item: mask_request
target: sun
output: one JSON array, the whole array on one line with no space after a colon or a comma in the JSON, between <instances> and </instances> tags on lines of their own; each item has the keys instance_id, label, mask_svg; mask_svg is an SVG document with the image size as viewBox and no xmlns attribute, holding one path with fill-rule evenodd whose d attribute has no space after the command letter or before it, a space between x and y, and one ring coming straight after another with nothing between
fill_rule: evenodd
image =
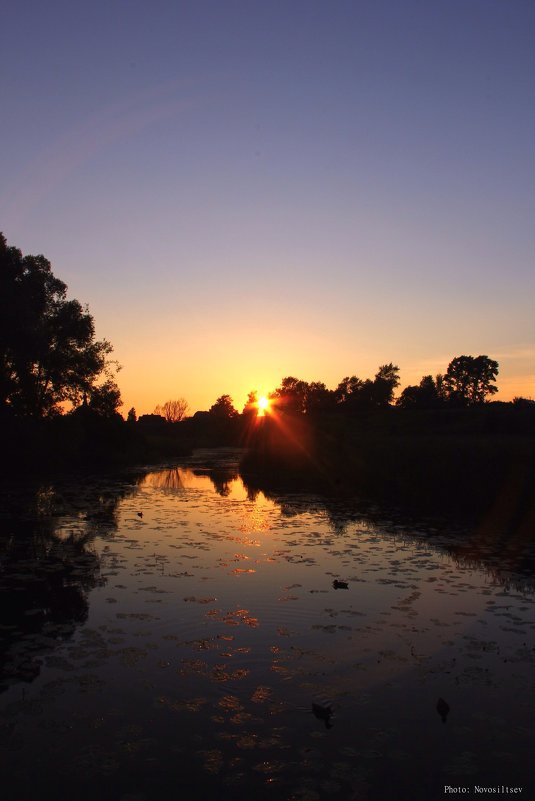
<instances>
[{"instance_id":1,"label":"sun","mask_svg":"<svg viewBox=\"0 0 535 801\"><path fill-rule=\"evenodd\" d=\"M269 408L269 401L267 397L261 396L258 400L257 404L258 408L258 416L264 416Z\"/></svg>"}]
</instances>

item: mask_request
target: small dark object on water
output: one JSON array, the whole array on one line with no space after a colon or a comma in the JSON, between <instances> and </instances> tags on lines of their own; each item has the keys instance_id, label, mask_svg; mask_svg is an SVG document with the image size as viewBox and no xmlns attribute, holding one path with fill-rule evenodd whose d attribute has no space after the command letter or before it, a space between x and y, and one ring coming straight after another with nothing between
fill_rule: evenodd
<instances>
[{"instance_id":1,"label":"small dark object on water","mask_svg":"<svg viewBox=\"0 0 535 801\"><path fill-rule=\"evenodd\" d=\"M137 512L137 516L141 518L143 517L143 512Z\"/></svg>"},{"instance_id":2,"label":"small dark object on water","mask_svg":"<svg viewBox=\"0 0 535 801\"><path fill-rule=\"evenodd\" d=\"M446 723L447 716L450 710L448 703L443 699L439 697L436 707L437 711L441 718L443 723Z\"/></svg>"},{"instance_id":3,"label":"small dark object on water","mask_svg":"<svg viewBox=\"0 0 535 801\"><path fill-rule=\"evenodd\" d=\"M348 582L335 579L333 582L333 585L334 589L348 589Z\"/></svg>"},{"instance_id":4,"label":"small dark object on water","mask_svg":"<svg viewBox=\"0 0 535 801\"><path fill-rule=\"evenodd\" d=\"M324 705L316 703L312 703L312 711L315 717L320 720L324 721L326 729L332 728L331 718L333 714L333 711L330 705Z\"/></svg>"}]
</instances>

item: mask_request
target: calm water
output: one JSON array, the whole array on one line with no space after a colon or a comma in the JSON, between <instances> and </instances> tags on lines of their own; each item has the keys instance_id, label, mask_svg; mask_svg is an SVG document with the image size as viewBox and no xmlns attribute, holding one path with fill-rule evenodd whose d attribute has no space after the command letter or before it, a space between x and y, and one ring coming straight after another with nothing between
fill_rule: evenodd
<instances>
[{"instance_id":1,"label":"calm water","mask_svg":"<svg viewBox=\"0 0 535 801\"><path fill-rule=\"evenodd\" d=\"M524 787L521 797L533 798L535 617L532 575L521 547L514 542L505 556L478 531L450 532L400 521L378 509L359 510L353 503L310 495L247 490L237 472L236 454L201 453L187 465L114 480L90 479L41 485L23 493L13 485L5 489L2 509L0 731L2 799L25 801L68 798L118 801L284 799L299 801L366 799L444 799L444 786Z\"/></svg>"}]
</instances>

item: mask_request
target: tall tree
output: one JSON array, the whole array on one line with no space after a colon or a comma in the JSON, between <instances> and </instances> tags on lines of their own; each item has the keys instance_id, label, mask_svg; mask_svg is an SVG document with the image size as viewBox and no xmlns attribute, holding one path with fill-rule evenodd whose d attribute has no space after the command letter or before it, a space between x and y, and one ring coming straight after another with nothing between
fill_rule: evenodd
<instances>
[{"instance_id":1,"label":"tall tree","mask_svg":"<svg viewBox=\"0 0 535 801\"><path fill-rule=\"evenodd\" d=\"M392 403L395 389L399 386L400 381L399 376L399 367L392 363L380 366L375 376L373 384L373 405L378 406L386 406Z\"/></svg>"},{"instance_id":2,"label":"tall tree","mask_svg":"<svg viewBox=\"0 0 535 801\"><path fill-rule=\"evenodd\" d=\"M8 247L4 236L0 233L0 409L8 409L21 416L45 417L60 412L62 402L69 401L75 406L95 393L99 379L104 378L104 385L111 380L116 365L108 359L113 347L106 340L96 341L94 321L88 310L77 301L67 299L67 286L53 275L49 261L43 256L24 256L16 247Z\"/></svg>"},{"instance_id":3,"label":"tall tree","mask_svg":"<svg viewBox=\"0 0 535 801\"><path fill-rule=\"evenodd\" d=\"M499 368L498 362L491 359L485 355L480 355L476 357L463 355L452 359L443 380L444 389L449 400L460 405L475 405L484 403L488 395L494 395L498 390L495 382Z\"/></svg>"}]
</instances>

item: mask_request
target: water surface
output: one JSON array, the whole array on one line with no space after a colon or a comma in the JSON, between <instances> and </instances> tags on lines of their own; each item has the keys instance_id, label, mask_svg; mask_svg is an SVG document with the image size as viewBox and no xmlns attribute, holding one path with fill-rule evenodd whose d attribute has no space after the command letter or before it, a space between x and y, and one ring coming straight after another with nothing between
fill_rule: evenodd
<instances>
[{"instance_id":1,"label":"water surface","mask_svg":"<svg viewBox=\"0 0 535 801\"><path fill-rule=\"evenodd\" d=\"M5 489L2 518L0 732L4 799L93 798L114 801L154 801L161 799L334 799L443 799L445 786L523 786L523 797L533 797L530 770L533 749L534 601L532 575L520 545L501 557L474 531L455 531L402 520L383 510L358 507L353 501L286 492L271 496L246 487L237 473L236 453L201 453L188 463L113 480L91 478L42 484L22 494L15 484Z\"/></svg>"}]
</instances>

